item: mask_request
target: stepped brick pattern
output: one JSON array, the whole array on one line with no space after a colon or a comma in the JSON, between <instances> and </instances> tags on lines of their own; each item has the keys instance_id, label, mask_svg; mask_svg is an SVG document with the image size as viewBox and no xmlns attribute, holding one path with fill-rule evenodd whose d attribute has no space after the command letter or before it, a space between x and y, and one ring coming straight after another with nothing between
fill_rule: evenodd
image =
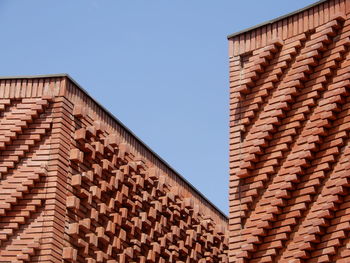
<instances>
[{"instance_id":1,"label":"stepped brick pattern","mask_svg":"<svg viewBox=\"0 0 350 263\"><path fill-rule=\"evenodd\" d=\"M229 230L229 262L276 262L283 263L350 262L350 81L350 0L330 0L320 2L308 8L239 34L229 37L230 47L230 207Z\"/></svg>"},{"instance_id":2,"label":"stepped brick pattern","mask_svg":"<svg viewBox=\"0 0 350 263\"><path fill-rule=\"evenodd\" d=\"M227 219L223 214L149 149L116 119L99 105L69 77L65 75L6 78L0 79L0 262L116 262L123 263L130 262L149 263L154 262L199 263L210 262L227 262L228 241L226 237Z\"/></svg>"}]
</instances>

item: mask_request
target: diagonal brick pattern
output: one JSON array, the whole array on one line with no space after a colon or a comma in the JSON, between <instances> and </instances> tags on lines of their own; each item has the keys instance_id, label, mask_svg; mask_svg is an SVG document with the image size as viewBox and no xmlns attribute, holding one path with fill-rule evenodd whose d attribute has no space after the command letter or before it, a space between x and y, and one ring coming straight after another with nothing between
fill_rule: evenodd
<instances>
[{"instance_id":1,"label":"diagonal brick pattern","mask_svg":"<svg viewBox=\"0 0 350 263\"><path fill-rule=\"evenodd\" d=\"M41 243L36 232L41 231L44 218L43 212L44 210L45 194L40 188L44 185L48 174L47 167L49 159L48 150L51 130L50 99L34 98L32 99L26 98L20 99L8 99L4 100L4 106L1 115L0 123L1 127L0 131L1 145L0 165L1 169L0 190L0 262L32 262Z\"/></svg>"},{"instance_id":2,"label":"diagonal brick pattern","mask_svg":"<svg viewBox=\"0 0 350 263\"><path fill-rule=\"evenodd\" d=\"M349 149L350 39L350 1L330 1L321 2L309 8L230 38L231 91L230 96L230 181L229 262L346 262L350 260L347 250L350 213L347 208L347 197L349 193Z\"/></svg>"}]
</instances>

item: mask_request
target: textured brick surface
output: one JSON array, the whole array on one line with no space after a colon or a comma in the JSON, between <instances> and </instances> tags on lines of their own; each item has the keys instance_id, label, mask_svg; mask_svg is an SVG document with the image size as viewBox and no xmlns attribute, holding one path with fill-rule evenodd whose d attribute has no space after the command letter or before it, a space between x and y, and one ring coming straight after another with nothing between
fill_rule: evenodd
<instances>
[{"instance_id":1,"label":"textured brick surface","mask_svg":"<svg viewBox=\"0 0 350 263\"><path fill-rule=\"evenodd\" d=\"M143 263L164 262L227 262L226 252L228 243L225 236L227 225L226 218L124 127L114 119L72 81L64 76L53 77L4 79L0 81L0 262L138 262Z\"/></svg>"},{"instance_id":2,"label":"textured brick surface","mask_svg":"<svg viewBox=\"0 0 350 263\"><path fill-rule=\"evenodd\" d=\"M348 12L350 5L350 1L342 1L328 0L308 9L269 24L241 34L230 39L230 185L229 262L350 262L349 242L350 218L349 202L350 150L349 138L350 124L350 20Z\"/></svg>"}]
</instances>

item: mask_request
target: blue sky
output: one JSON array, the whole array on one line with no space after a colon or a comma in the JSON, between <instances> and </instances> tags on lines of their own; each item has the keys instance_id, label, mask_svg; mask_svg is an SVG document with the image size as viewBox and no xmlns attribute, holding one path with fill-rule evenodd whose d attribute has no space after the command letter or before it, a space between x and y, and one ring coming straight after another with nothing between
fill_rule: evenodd
<instances>
[{"instance_id":1,"label":"blue sky","mask_svg":"<svg viewBox=\"0 0 350 263\"><path fill-rule=\"evenodd\" d=\"M135 0L131 1L121 0L33 0L29 1L11 0L0 0L0 30L2 34L0 44L0 75L21 75L63 73L68 73L95 98L135 133L139 137L223 211L228 213L228 74L227 35L296 10L317 1L313 0L221 0L217 1L191 0Z\"/></svg>"}]
</instances>

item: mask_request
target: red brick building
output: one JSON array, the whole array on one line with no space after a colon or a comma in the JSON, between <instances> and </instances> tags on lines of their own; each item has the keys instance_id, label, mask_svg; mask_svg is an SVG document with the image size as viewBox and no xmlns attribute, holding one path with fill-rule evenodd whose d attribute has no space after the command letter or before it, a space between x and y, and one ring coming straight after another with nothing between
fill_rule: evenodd
<instances>
[{"instance_id":1,"label":"red brick building","mask_svg":"<svg viewBox=\"0 0 350 263\"><path fill-rule=\"evenodd\" d=\"M227 219L219 210L121 123L93 99L75 82L67 75L0 78L0 262L117 262L160 263L226 262L227 241L225 237Z\"/></svg>"},{"instance_id":2,"label":"red brick building","mask_svg":"<svg viewBox=\"0 0 350 263\"><path fill-rule=\"evenodd\" d=\"M329 0L322 1L291 14L229 36L230 72L230 181L229 262L278 262L282 263L311 262L350 262L350 196L349 192L350 182L350 58L350 0Z\"/></svg>"}]
</instances>

